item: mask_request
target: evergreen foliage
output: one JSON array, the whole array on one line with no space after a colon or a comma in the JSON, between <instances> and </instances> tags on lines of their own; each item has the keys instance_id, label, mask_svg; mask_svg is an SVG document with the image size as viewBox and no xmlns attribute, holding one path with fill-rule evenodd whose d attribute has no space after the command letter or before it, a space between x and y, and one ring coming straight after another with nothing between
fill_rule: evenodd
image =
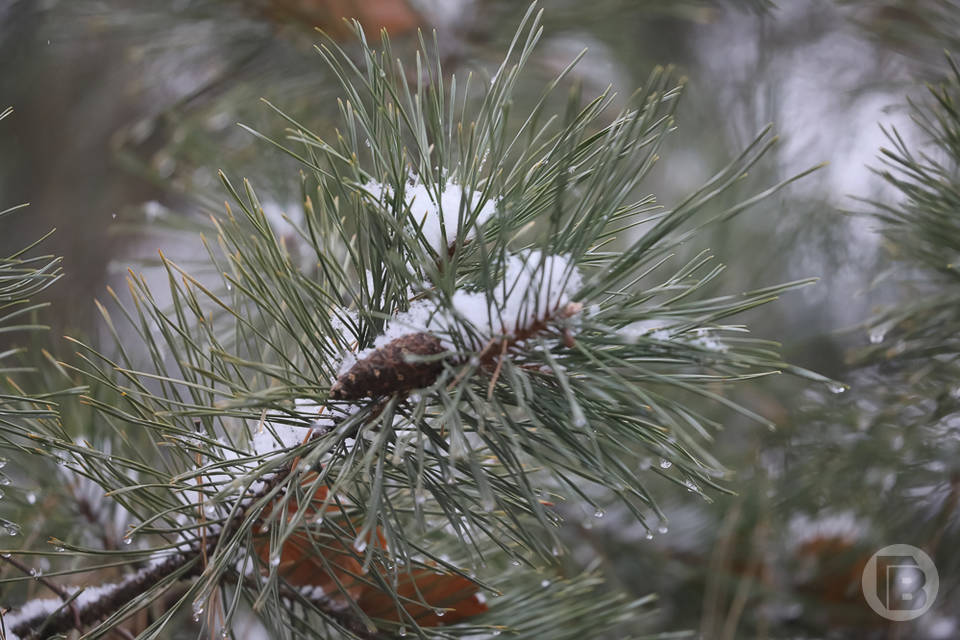
<instances>
[{"instance_id":1,"label":"evergreen foliage","mask_svg":"<svg viewBox=\"0 0 960 640\"><path fill-rule=\"evenodd\" d=\"M6 628L20 637L44 637L83 628L87 637L100 637L147 608L155 613L138 637L168 637L187 608L208 633L240 638L242 620L252 611L275 637L474 637L508 632L518 638L626 637L637 632L652 600L631 600L589 571L567 573L562 524L599 510L612 494L648 530L663 518L648 484L661 477L704 497L723 488L724 469L710 454L710 440L721 424L710 404L772 426L769 420L725 397L726 387L783 371L835 384L782 362L772 342L752 338L732 317L770 301L801 282L718 296L704 292L722 282L722 269L704 252L680 261L705 225L723 223L787 184L743 197L736 186L775 141L766 130L734 160L678 205L661 209L642 187L670 132L682 87L659 69L617 114L609 92L586 101L574 90L563 113L550 113L547 96L562 84L566 69L527 115L514 116L512 96L542 30L532 7L498 71L489 79L444 77L434 44L423 41L413 64L397 62L385 34L380 53L367 43L358 24L359 60L328 39L317 50L341 82L340 124L334 135L315 134L289 116L286 140L262 139L300 162L303 209L284 235L267 216L251 182L221 178L230 200L204 243L215 277L197 276L161 255L167 287L162 298L141 274L130 273L129 292L99 306L106 330L102 340L73 340L78 354L50 368L48 384L84 385L80 398L67 395L54 415L43 398L17 400L4 443L30 464L49 465L54 499L36 526L51 542L9 552L52 564L44 579L69 581L59 600L38 601L7 617ZM86 520L103 525L101 537L66 525L87 504ZM426 587L439 581L447 589L438 595Z\"/></svg>"}]
</instances>

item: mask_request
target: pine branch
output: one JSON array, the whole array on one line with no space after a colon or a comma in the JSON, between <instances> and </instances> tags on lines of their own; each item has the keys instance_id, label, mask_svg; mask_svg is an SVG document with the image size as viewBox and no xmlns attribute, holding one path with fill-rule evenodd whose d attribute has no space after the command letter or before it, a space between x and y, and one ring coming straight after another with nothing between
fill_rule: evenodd
<instances>
[{"instance_id":1,"label":"pine branch","mask_svg":"<svg viewBox=\"0 0 960 640\"><path fill-rule=\"evenodd\" d=\"M657 210L642 185L671 130L680 90L661 69L620 113L612 114L610 93L583 103L574 92L562 117L547 112L548 97L564 80L565 71L522 119L511 117L512 94L542 30L532 7L495 76L478 92L445 76L425 43L414 75L396 61L387 38L380 53L362 41L358 60L328 40L317 50L342 83L342 127L328 140L281 113L291 126L286 141L265 140L302 163L303 211L282 235L250 183L221 178L230 200L204 245L215 277L202 277L161 254L156 275L167 280L170 302L160 302L143 275L130 273L130 305L110 289L111 305L99 305L107 338L100 346L76 341L78 357L57 367L90 385L81 402L94 419L30 417L12 432L32 448L98 485L129 514L126 539L139 541L134 554L153 560L149 585L133 573L81 613L109 629L182 576L192 580L178 604L193 598L194 611L216 611L226 629L243 600L278 634L301 628L316 637L327 627L451 637L478 631L473 619L433 631L459 611L416 581L418 575L438 576L468 592L507 590L512 603L529 599L550 610L529 573L555 571L564 548L557 528L579 508L557 509L563 498L602 515L602 504L616 499L649 531L651 518L663 519L649 486L657 475L704 496L725 474L705 444L724 419L703 408L711 403L766 423L770 422L720 395L724 386L782 370L825 381L783 364L771 343L746 337L745 328L721 322L772 300L798 282L735 295L704 296L723 272L706 253L675 261L705 224L726 221L784 185L719 206L773 142L767 131L711 180L671 210ZM624 622L603 605L627 601L607 592L588 599L572 586L561 595L580 600L556 608L563 638ZM538 612L507 604L494 621L536 638ZM287 605L284 595L304 585L337 592L304 611ZM178 607L170 606L143 635L160 635ZM260 582L237 575L237 560L255 562ZM67 557L109 554L64 542Z\"/></svg>"},{"instance_id":2,"label":"pine branch","mask_svg":"<svg viewBox=\"0 0 960 640\"><path fill-rule=\"evenodd\" d=\"M77 606L65 591L44 577L43 582L67 603L67 609L60 609L52 614L42 612L31 618L17 621L10 629L23 640L50 637L73 630L82 631L84 627L113 616L124 607L162 582L174 577L180 580L203 575L205 559L217 549L221 542L235 534L252 513L252 505L273 492L296 468L296 464L273 475L257 493L249 496L238 505L240 511L216 535L207 535L205 545L194 544L193 548L183 551L130 575L100 595ZM384 637L371 631L358 619L328 599L319 598L312 601L315 606L359 638L373 640ZM4 559L30 575L30 569L11 558ZM292 596L296 591L285 589L284 593ZM131 610L124 613L128 616L135 611Z\"/></svg>"}]
</instances>

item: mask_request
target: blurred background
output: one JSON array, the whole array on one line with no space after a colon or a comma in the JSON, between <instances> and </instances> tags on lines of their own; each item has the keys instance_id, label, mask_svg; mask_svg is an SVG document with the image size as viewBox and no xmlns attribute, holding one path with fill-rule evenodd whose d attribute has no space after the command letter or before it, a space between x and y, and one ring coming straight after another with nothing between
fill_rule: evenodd
<instances>
[{"instance_id":1,"label":"blurred background","mask_svg":"<svg viewBox=\"0 0 960 640\"><path fill-rule=\"evenodd\" d=\"M960 381L947 379L930 388L917 388L923 371L898 361L897 327L870 322L880 311L909 297L903 270L864 199L895 204L901 196L871 170L886 139L882 127L895 128L909 144L924 144L907 108L906 97L927 100L924 84L940 80L948 70L943 54L960 38L960 7L934 0L725 0L545 0L545 39L528 73L529 100L583 48L588 52L572 77L590 96L612 85L624 99L659 65L673 65L688 84L675 132L647 188L667 207L700 185L772 122L782 141L747 181L745 193L825 162L824 168L729 224L714 227L697 242L728 265L721 289L732 293L816 275L820 281L742 319L759 336L780 340L788 360L849 384L845 394L784 379L738 391L737 399L778 423L775 433L731 418L716 441L715 455L729 467L731 495L713 494L710 502L667 483L658 487L668 519L652 539L624 513L569 514L573 565L599 562L617 588L660 596L660 609L648 632L693 630L704 638L955 638L960 636L956 505L960 492L956 450ZM318 26L336 38L349 38L343 17L358 17L372 39L384 25L399 55L414 47L417 29L435 29L447 73L493 73L528 4L510 0L0 0L0 108L11 104L16 112L0 126L0 204L32 203L28 209L2 221L0 248L7 255L55 226L46 250L64 256L65 277L48 293L56 334L90 335L99 332L93 300L123 280L128 267L148 267L159 249L190 266L207 215L225 199L216 171L251 179L277 224L300 209L297 165L235 124L241 121L273 138L283 137L284 122L259 99L264 97L315 131L331 131L337 119L336 85L314 50ZM892 543L911 543L932 553L940 570L941 592L933 609L911 625L892 625L868 610L859 593L860 572L872 551Z\"/></svg>"}]
</instances>

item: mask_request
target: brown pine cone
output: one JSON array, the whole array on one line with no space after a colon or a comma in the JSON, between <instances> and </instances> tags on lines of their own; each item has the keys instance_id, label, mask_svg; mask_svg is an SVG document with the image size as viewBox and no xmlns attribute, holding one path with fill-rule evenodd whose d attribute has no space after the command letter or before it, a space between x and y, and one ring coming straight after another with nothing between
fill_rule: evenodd
<instances>
[{"instance_id":1,"label":"brown pine cone","mask_svg":"<svg viewBox=\"0 0 960 640\"><path fill-rule=\"evenodd\" d=\"M335 400L353 400L365 397L376 397L426 387L436 380L443 368L443 363L439 359L427 361L409 361L407 356L431 356L444 352L440 339L430 333L416 333L399 337L355 363L349 370L342 374L331 388L329 398Z\"/></svg>"}]
</instances>

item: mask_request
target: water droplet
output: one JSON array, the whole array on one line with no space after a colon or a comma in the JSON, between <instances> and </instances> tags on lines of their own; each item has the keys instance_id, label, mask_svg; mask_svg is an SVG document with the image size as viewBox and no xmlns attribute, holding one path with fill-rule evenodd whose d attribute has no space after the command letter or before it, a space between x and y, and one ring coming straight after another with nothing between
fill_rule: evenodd
<instances>
[{"instance_id":1,"label":"water droplet","mask_svg":"<svg viewBox=\"0 0 960 640\"><path fill-rule=\"evenodd\" d=\"M835 394L839 394L843 393L847 390L847 386L841 383L835 382L829 382L828 385L828 389L831 393Z\"/></svg>"},{"instance_id":2,"label":"water droplet","mask_svg":"<svg viewBox=\"0 0 960 640\"><path fill-rule=\"evenodd\" d=\"M645 539L650 540L652 540L654 537L653 533L649 531L648 531L645 536Z\"/></svg>"},{"instance_id":3,"label":"water droplet","mask_svg":"<svg viewBox=\"0 0 960 640\"><path fill-rule=\"evenodd\" d=\"M398 630L397 635L401 637L405 637L407 635L407 631L405 627L402 627Z\"/></svg>"},{"instance_id":4,"label":"water droplet","mask_svg":"<svg viewBox=\"0 0 960 640\"><path fill-rule=\"evenodd\" d=\"M38 579L42 576L42 572L40 569L36 568L31 568L29 574L36 579Z\"/></svg>"},{"instance_id":5,"label":"water droplet","mask_svg":"<svg viewBox=\"0 0 960 640\"><path fill-rule=\"evenodd\" d=\"M278 567L281 561L281 558L279 554L275 554L270 557L269 563L271 567Z\"/></svg>"},{"instance_id":6,"label":"water droplet","mask_svg":"<svg viewBox=\"0 0 960 640\"><path fill-rule=\"evenodd\" d=\"M0 457L0 470L8 464L8 460L6 458Z\"/></svg>"},{"instance_id":7,"label":"water droplet","mask_svg":"<svg viewBox=\"0 0 960 640\"><path fill-rule=\"evenodd\" d=\"M32 505L36 503L37 501L37 495L33 492L28 492L25 497L28 504ZM2 494L0 494L0 497L2 497Z\"/></svg>"},{"instance_id":8,"label":"water droplet","mask_svg":"<svg viewBox=\"0 0 960 640\"><path fill-rule=\"evenodd\" d=\"M112 213L112 219L117 219L117 213Z\"/></svg>"},{"instance_id":9,"label":"water droplet","mask_svg":"<svg viewBox=\"0 0 960 640\"><path fill-rule=\"evenodd\" d=\"M131 536L128 536L124 537L123 542L126 545L130 545L133 541L133 537Z\"/></svg>"},{"instance_id":10,"label":"water droplet","mask_svg":"<svg viewBox=\"0 0 960 640\"><path fill-rule=\"evenodd\" d=\"M659 462L659 467L663 469L667 469L671 468L673 463L670 461L666 459L661 458Z\"/></svg>"},{"instance_id":11,"label":"water droplet","mask_svg":"<svg viewBox=\"0 0 960 640\"><path fill-rule=\"evenodd\" d=\"M546 588L550 586L551 582L547 579L545 579L540 582L542 588Z\"/></svg>"},{"instance_id":12,"label":"water droplet","mask_svg":"<svg viewBox=\"0 0 960 640\"><path fill-rule=\"evenodd\" d=\"M12 536L16 536L20 535L21 531L20 526L15 523L9 522L3 526L3 530L6 535Z\"/></svg>"},{"instance_id":13,"label":"water droplet","mask_svg":"<svg viewBox=\"0 0 960 640\"><path fill-rule=\"evenodd\" d=\"M7 486L11 485L11 481L8 477L4 476L0 476L0 485L5 486Z\"/></svg>"},{"instance_id":14,"label":"water droplet","mask_svg":"<svg viewBox=\"0 0 960 640\"><path fill-rule=\"evenodd\" d=\"M514 566L519 566L521 563L519 559L514 558L514 559L511 560L511 564Z\"/></svg>"},{"instance_id":15,"label":"water droplet","mask_svg":"<svg viewBox=\"0 0 960 640\"><path fill-rule=\"evenodd\" d=\"M877 344L882 343L884 339L886 334L886 330L878 327L871 330L869 334L869 340L871 344Z\"/></svg>"},{"instance_id":16,"label":"water droplet","mask_svg":"<svg viewBox=\"0 0 960 640\"><path fill-rule=\"evenodd\" d=\"M3 553L1 554L0 555L4 558L10 558L11 556L11 554L9 553Z\"/></svg>"},{"instance_id":17,"label":"water droplet","mask_svg":"<svg viewBox=\"0 0 960 640\"><path fill-rule=\"evenodd\" d=\"M202 600L195 600L192 605L193 615L193 619L195 622L199 622L202 615L203 615L205 608L205 602Z\"/></svg>"},{"instance_id":18,"label":"water droplet","mask_svg":"<svg viewBox=\"0 0 960 640\"><path fill-rule=\"evenodd\" d=\"M436 609L434 613L438 617L444 617L445 613L446 613L445 610L441 609Z\"/></svg>"},{"instance_id":19,"label":"water droplet","mask_svg":"<svg viewBox=\"0 0 960 640\"><path fill-rule=\"evenodd\" d=\"M353 544L354 547L358 553L363 553L367 547L367 540L363 539L364 538L358 536L355 540Z\"/></svg>"},{"instance_id":20,"label":"water droplet","mask_svg":"<svg viewBox=\"0 0 960 640\"><path fill-rule=\"evenodd\" d=\"M638 471L644 471L649 470L653 464L652 460L648 458L643 458L638 464Z\"/></svg>"},{"instance_id":21,"label":"water droplet","mask_svg":"<svg viewBox=\"0 0 960 640\"><path fill-rule=\"evenodd\" d=\"M603 510L601 509L597 509L593 514L595 518L601 518L605 515Z\"/></svg>"},{"instance_id":22,"label":"water droplet","mask_svg":"<svg viewBox=\"0 0 960 640\"><path fill-rule=\"evenodd\" d=\"M662 525L658 527L658 531L660 534L664 534L668 533L669 530L667 526L663 525Z\"/></svg>"}]
</instances>

